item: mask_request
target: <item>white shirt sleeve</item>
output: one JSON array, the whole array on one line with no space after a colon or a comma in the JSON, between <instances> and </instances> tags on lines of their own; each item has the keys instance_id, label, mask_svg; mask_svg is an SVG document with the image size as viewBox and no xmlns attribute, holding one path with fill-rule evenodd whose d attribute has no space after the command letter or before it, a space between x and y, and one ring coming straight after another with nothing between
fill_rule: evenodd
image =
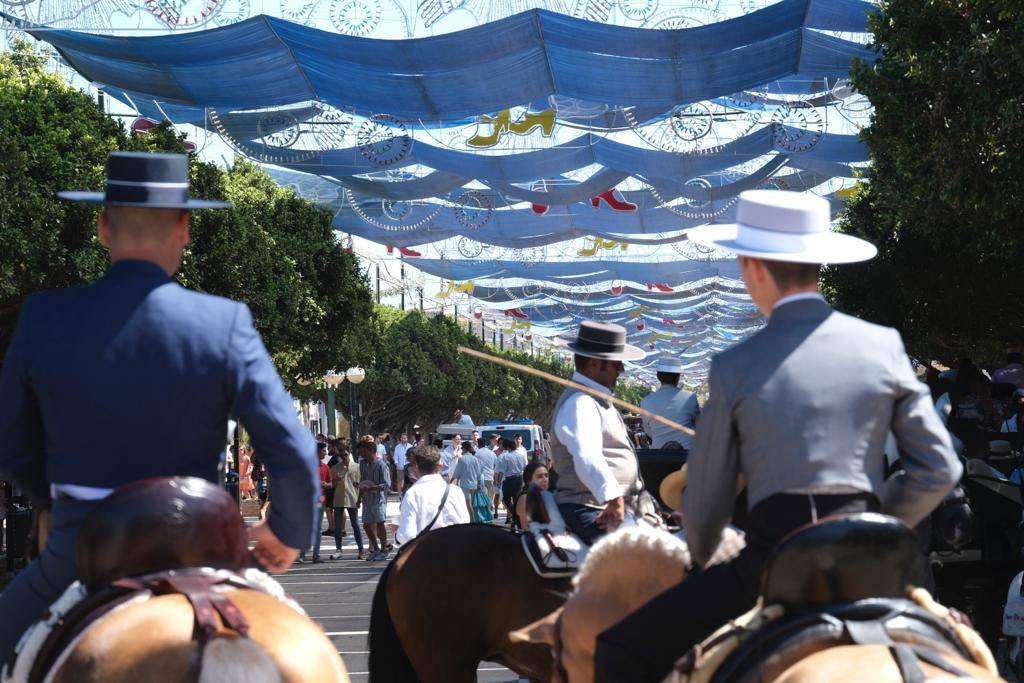
<instances>
[{"instance_id":1,"label":"white shirt sleeve","mask_svg":"<svg viewBox=\"0 0 1024 683\"><path fill-rule=\"evenodd\" d=\"M569 398L562 406L555 418L553 427L560 442L565 445L572 456L577 477L590 491L598 502L603 504L623 495L623 490L613 475L603 454L603 429L601 413L595 400L583 394L578 394Z\"/></svg>"},{"instance_id":2,"label":"white shirt sleeve","mask_svg":"<svg viewBox=\"0 0 1024 683\"><path fill-rule=\"evenodd\" d=\"M400 505L399 517L399 521L395 536L396 542L401 545L408 542L416 537L419 531L417 527L418 499L417 492L410 490L403 498Z\"/></svg>"}]
</instances>

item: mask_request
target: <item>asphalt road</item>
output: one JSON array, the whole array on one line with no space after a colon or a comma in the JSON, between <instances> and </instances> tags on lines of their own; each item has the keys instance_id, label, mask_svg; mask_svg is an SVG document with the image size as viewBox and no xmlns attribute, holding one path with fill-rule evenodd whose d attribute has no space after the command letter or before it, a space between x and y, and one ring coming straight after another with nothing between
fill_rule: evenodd
<instances>
[{"instance_id":1,"label":"asphalt road","mask_svg":"<svg viewBox=\"0 0 1024 683\"><path fill-rule=\"evenodd\" d=\"M383 561L369 562L356 559L357 549L348 525L342 547L343 559L312 565L308 560L312 556L307 553L307 563L294 565L287 573L276 577L286 590L306 611L309 616L322 626L326 634L336 646L345 663L353 683L363 683L368 680L368 635L372 597L379 577L387 563ZM515 683L519 679L513 672L497 664L484 662L479 669L478 680L482 683ZM333 537L323 536L321 555L324 559L336 551ZM397 496L392 495L388 507L389 521L395 521L398 509Z\"/></svg>"}]
</instances>

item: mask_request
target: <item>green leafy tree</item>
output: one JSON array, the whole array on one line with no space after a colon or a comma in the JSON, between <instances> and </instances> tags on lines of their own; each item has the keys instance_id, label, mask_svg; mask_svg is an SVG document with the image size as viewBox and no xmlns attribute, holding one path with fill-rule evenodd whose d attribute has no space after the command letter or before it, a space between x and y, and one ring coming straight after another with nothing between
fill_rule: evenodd
<instances>
[{"instance_id":1,"label":"green leafy tree","mask_svg":"<svg viewBox=\"0 0 1024 683\"><path fill-rule=\"evenodd\" d=\"M855 87L873 102L872 124L862 132L871 152L870 181L861 184L848 205L840 230L869 239L879 247L879 256L869 263L828 269L824 277L829 296L843 309L900 329L912 354L948 360L963 355L995 363L1008 347L1020 347L1024 322L1024 287L1019 273L1024 257L1020 215L1024 192L1024 17L1019 3L976 0L886 0L869 23L880 58L875 65L856 64L851 72Z\"/></svg>"},{"instance_id":2,"label":"green leafy tree","mask_svg":"<svg viewBox=\"0 0 1024 683\"><path fill-rule=\"evenodd\" d=\"M643 398L651 393L651 388L640 381L626 380L620 380L615 387L615 396L620 399L638 406Z\"/></svg>"},{"instance_id":3,"label":"green leafy tree","mask_svg":"<svg viewBox=\"0 0 1024 683\"><path fill-rule=\"evenodd\" d=\"M461 354L455 348L460 345L483 350L485 346L476 335L469 334L450 318L442 316L429 317L418 311L403 312L382 305L375 316L380 342L371 362L366 363L367 379L359 388L360 403L363 407L363 428L374 431L395 430L419 424L428 430L449 419L458 408L480 421L489 418L503 419L510 412L549 426L553 407L561 390L558 385ZM499 351L491 347L488 352L562 376L569 375L566 366L550 358L535 358L519 351ZM343 390L340 397L343 408L348 410L348 395Z\"/></svg>"},{"instance_id":4,"label":"green leafy tree","mask_svg":"<svg viewBox=\"0 0 1024 683\"><path fill-rule=\"evenodd\" d=\"M24 43L16 43L11 51L0 54L0 181L4 194L0 207L0 343L0 353L6 348L24 298L32 291L72 286L96 279L106 267L106 258L95 237L95 210L87 205L57 200L56 192L72 188L101 189L108 152L124 143L126 137L120 124L105 116L99 107L85 94L44 69L44 61Z\"/></svg>"},{"instance_id":5,"label":"green leafy tree","mask_svg":"<svg viewBox=\"0 0 1024 683\"><path fill-rule=\"evenodd\" d=\"M318 377L331 368L353 365L375 346L372 303L367 283L353 255L344 251L331 228L331 213L279 187L256 165L240 160L228 171L190 156L191 195L204 198L229 199L236 205L231 210L197 211L191 217L192 240L177 278L188 287L246 302L287 385L297 394L310 396L316 388L297 385L296 377ZM104 272L108 260L96 237L97 206L60 201L55 194L64 188L103 189L105 160L115 149L185 152L184 139L166 122L142 135L127 135L122 126L106 116L87 95L44 69L43 61L23 44L0 56L0 180L4 181L5 199L0 205L0 332L0 354L5 349L23 299L34 291L66 287L94 280Z\"/></svg>"}]
</instances>

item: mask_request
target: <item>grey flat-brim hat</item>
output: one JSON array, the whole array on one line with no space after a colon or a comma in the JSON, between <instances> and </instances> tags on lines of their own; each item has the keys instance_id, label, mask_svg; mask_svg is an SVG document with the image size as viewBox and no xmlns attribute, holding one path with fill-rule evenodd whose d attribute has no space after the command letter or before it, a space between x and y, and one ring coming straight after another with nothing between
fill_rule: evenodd
<instances>
[{"instance_id":1,"label":"grey flat-brim hat","mask_svg":"<svg viewBox=\"0 0 1024 683\"><path fill-rule=\"evenodd\" d=\"M225 201L189 199L188 156L179 154L132 152L114 152L109 155L106 166L106 192L72 191L61 191L57 196L65 200L120 206L157 209L162 208L197 209L230 208L232 203Z\"/></svg>"},{"instance_id":2,"label":"grey flat-brim hat","mask_svg":"<svg viewBox=\"0 0 1024 683\"><path fill-rule=\"evenodd\" d=\"M625 361L638 360L645 357L646 353L640 348L626 343L626 329L620 325L611 323L603 323L592 321L582 321L576 339L556 338L559 345L572 351L578 355L605 360L621 360Z\"/></svg>"}]
</instances>

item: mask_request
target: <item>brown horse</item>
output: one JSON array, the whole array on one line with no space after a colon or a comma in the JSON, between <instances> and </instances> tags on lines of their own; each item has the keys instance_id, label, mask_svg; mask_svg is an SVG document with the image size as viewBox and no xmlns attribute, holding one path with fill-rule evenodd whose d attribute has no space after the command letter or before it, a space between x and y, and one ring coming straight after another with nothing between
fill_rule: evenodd
<instances>
[{"instance_id":1,"label":"brown horse","mask_svg":"<svg viewBox=\"0 0 1024 683\"><path fill-rule=\"evenodd\" d=\"M324 631L287 598L279 585L262 572L244 568L249 561L245 530L235 502L222 488L197 478L146 479L123 487L102 502L81 526L76 549L76 571L80 580L50 607L47 617L31 628L19 646L8 680L29 683L38 681L126 683L179 681L268 683L349 682L344 665Z\"/></svg>"},{"instance_id":2,"label":"brown horse","mask_svg":"<svg viewBox=\"0 0 1024 683\"><path fill-rule=\"evenodd\" d=\"M515 641L552 645L562 674L547 680L562 683L586 683L594 679L593 660L597 635L684 577L688 554L683 543L665 534L639 530L616 532L595 545L575 580L576 589L561 609L512 635ZM791 650L757 659L757 665L727 679L739 683L820 683L844 681L900 682L904 679L889 647L873 645L839 645L808 654ZM963 672L968 679L982 682L1002 680L995 674L994 661L982 642L961 625L957 632L968 640L973 662L957 654L947 644L933 643L932 655L947 666L941 668L926 660L917 663L926 681L952 680L948 669ZM732 651L728 648L704 651L702 666L689 673L673 672L666 681L682 683L706 683L714 679L714 671ZM944 610L916 592L914 597L936 614L943 614Z\"/></svg>"},{"instance_id":3,"label":"brown horse","mask_svg":"<svg viewBox=\"0 0 1024 683\"><path fill-rule=\"evenodd\" d=\"M549 646L511 640L510 634L558 608L565 600L571 587L568 579L543 579L536 574L526 557L519 537L503 529L485 524L455 525L431 531L407 544L382 574L374 595L371 614L369 670L372 683L459 683L476 681L477 669L482 660L497 662L528 678L544 682L551 678L552 658Z\"/></svg>"}]
</instances>

